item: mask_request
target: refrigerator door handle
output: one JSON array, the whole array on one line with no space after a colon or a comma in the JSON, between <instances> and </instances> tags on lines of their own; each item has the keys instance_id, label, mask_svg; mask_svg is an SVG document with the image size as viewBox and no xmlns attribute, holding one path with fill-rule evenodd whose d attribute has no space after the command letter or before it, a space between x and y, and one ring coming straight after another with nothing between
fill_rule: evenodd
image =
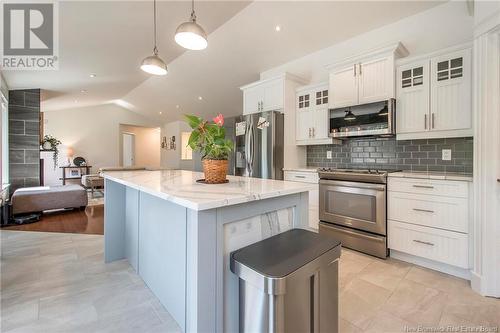
<instances>
[{"instance_id":1,"label":"refrigerator door handle","mask_svg":"<svg viewBox=\"0 0 500 333\"><path fill-rule=\"evenodd\" d=\"M249 154L250 154L248 158L249 164L248 163L249 172L249 176L252 177L253 175L253 166L255 153L254 146L255 146L254 141L254 128L253 123L252 123L249 130Z\"/></svg>"}]
</instances>

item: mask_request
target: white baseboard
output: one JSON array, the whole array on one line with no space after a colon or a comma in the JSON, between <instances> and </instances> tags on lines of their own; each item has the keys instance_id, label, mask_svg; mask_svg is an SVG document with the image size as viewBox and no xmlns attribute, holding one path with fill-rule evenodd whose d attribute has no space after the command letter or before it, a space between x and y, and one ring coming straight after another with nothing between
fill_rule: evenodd
<instances>
[{"instance_id":1,"label":"white baseboard","mask_svg":"<svg viewBox=\"0 0 500 333\"><path fill-rule=\"evenodd\" d=\"M476 292L484 296L484 292L482 289L483 284L482 281L482 276L477 273L473 271L471 271L471 288Z\"/></svg>"},{"instance_id":2,"label":"white baseboard","mask_svg":"<svg viewBox=\"0 0 500 333\"><path fill-rule=\"evenodd\" d=\"M391 248L390 253L390 257L400 260L415 264L416 265L435 270L444 273L468 280L471 280L471 273L469 270L446 264L442 263L432 260L393 250Z\"/></svg>"}]
</instances>

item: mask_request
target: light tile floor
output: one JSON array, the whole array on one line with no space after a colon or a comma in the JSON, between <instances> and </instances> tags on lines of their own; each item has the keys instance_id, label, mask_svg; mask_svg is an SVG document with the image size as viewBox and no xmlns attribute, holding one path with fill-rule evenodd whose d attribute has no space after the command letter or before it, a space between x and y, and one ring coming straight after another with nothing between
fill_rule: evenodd
<instances>
[{"instance_id":1,"label":"light tile floor","mask_svg":"<svg viewBox=\"0 0 500 333\"><path fill-rule=\"evenodd\" d=\"M179 327L125 260L107 264L103 264L103 237L99 235L87 235L6 231L1 231L1 332L151 332L180 332ZM470 288L467 281L392 259L385 261L344 249L340 263L340 332L408 332L419 326L445 327L449 326L496 327L500 326L500 300L482 297L474 293Z\"/></svg>"}]
</instances>

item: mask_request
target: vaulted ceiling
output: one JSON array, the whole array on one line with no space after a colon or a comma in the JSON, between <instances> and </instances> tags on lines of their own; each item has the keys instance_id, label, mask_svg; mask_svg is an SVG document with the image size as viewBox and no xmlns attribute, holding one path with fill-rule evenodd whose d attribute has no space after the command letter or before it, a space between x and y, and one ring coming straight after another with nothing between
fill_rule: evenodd
<instances>
[{"instance_id":1,"label":"vaulted ceiling","mask_svg":"<svg viewBox=\"0 0 500 333\"><path fill-rule=\"evenodd\" d=\"M202 51L185 51L173 41L176 26L188 18L190 11L190 2L160 1L158 5L158 35L160 55L168 65L169 73L163 77L152 77L138 69L142 59L152 51L152 1L102 1L78 2L60 2L60 71L22 72L5 71L4 75L11 89L40 88L44 91L43 111L107 103L114 100L136 112L161 121L177 120L182 113L212 114L218 112L237 115L242 112L242 96L238 86L257 80L260 72L365 32L428 9L440 3L428 1L258 1L253 3L238 1L203 1L195 3L199 22L209 34L209 47ZM278 24L281 29L278 33L275 28ZM88 77L93 73L97 74L95 78Z\"/></svg>"}]
</instances>

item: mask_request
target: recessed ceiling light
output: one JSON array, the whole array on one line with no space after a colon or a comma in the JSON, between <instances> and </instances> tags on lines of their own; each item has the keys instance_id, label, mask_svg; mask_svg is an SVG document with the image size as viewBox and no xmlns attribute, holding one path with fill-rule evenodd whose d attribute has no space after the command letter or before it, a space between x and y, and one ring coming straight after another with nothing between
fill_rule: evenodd
<instances>
[{"instance_id":1,"label":"recessed ceiling light","mask_svg":"<svg viewBox=\"0 0 500 333\"><path fill-rule=\"evenodd\" d=\"M276 25L275 30L277 32L281 31L281 26L280 25Z\"/></svg>"},{"instance_id":2,"label":"recessed ceiling light","mask_svg":"<svg viewBox=\"0 0 500 333\"><path fill-rule=\"evenodd\" d=\"M162 113L160 110L159 114L161 115Z\"/></svg>"},{"instance_id":3,"label":"recessed ceiling light","mask_svg":"<svg viewBox=\"0 0 500 333\"><path fill-rule=\"evenodd\" d=\"M198 100L202 101L201 100L203 99L202 96L198 96Z\"/></svg>"},{"instance_id":4,"label":"recessed ceiling light","mask_svg":"<svg viewBox=\"0 0 500 333\"><path fill-rule=\"evenodd\" d=\"M97 75L93 73L89 75L91 79L92 78L95 78Z\"/></svg>"},{"instance_id":5,"label":"recessed ceiling light","mask_svg":"<svg viewBox=\"0 0 500 333\"><path fill-rule=\"evenodd\" d=\"M82 93L86 93L88 91L83 89L79 91Z\"/></svg>"},{"instance_id":6,"label":"recessed ceiling light","mask_svg":"<svg viewBox=\"0 0 500 333\"><path fill-rule=\"evenodd\" d=\"M178 105L176 105L177 110L180 106Z\"/></svg>"}]
</instances>

